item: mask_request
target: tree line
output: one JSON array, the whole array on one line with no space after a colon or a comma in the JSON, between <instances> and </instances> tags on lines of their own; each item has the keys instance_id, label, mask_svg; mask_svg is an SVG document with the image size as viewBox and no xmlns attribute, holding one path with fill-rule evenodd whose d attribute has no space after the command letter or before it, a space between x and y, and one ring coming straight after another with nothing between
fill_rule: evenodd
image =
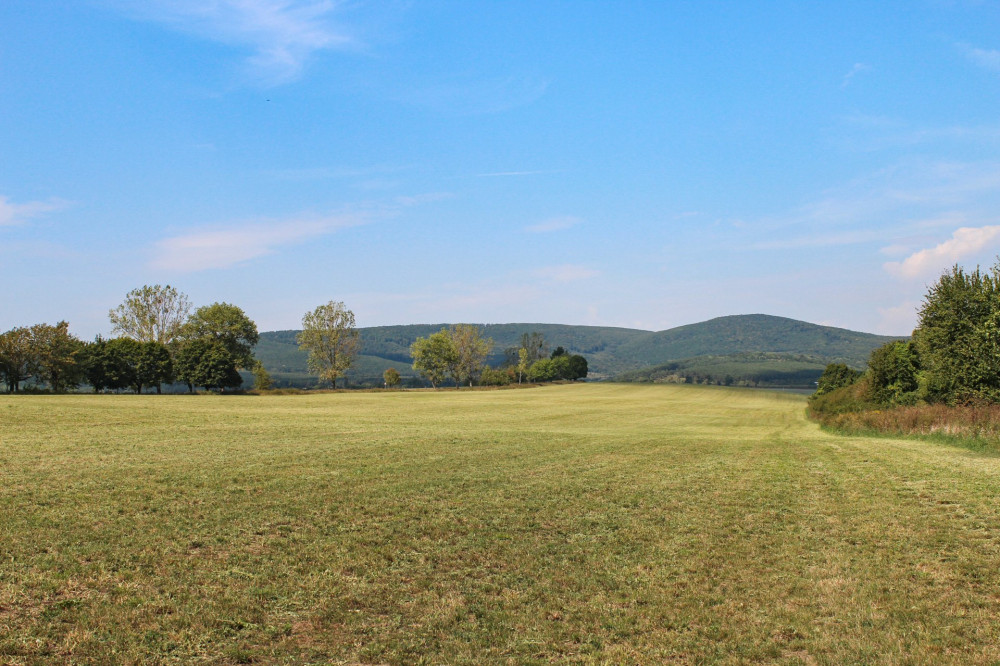
<instances>
[{"instance_id":1,"label":"tree line","mask_svg":"<svg viewBox=\"0 0 1000 666\"><path fill-rule=\"evenodd\" d=\"M147 285L129 292L120 306L108 312L115 337L107 339L100 336L88 343L69 333L67 322L14 328L0 335L0 375L9 393L17 393L28 379L46 385L52 392L63 392L85 383L98 392L109 390L131 390L137 393L154 386L159 393L163 385L181 381L192 391L197 387L220 390L239 386L243 382L238 370L253 370L265 381L264 370L257 365L251 351L259 338L256 326L238 306L219 302L193 309L190 299L169 285Z\"/></svg>"},{"instance_id":2,"label":"tree line","mask_svg":"<svg viewBox=\"0 0 1000 666\"><path fill-rule=\"evenodd\" d=\"M252 353L260 337L255 323L236 305L219 302L193 309L187 296L169 285L147 285L129 292L122 304L108 312L114 336L86 342L69 333L67 322L18 327L0 334L0 378L10 393L17 393L27 380L46 385L51 392L64 392L86 383L96 392L130 390L136 393L154 387L159 394L164 384L184 383L192 393L197 386L209 390L229 390L243 385L240 370L252 371L256 389L268 389L272 384L269 374ZM353 314L343 308L343 304L331 302L305 315L299 340L302 348L310 353L309 364L322 378L334 382L348 366L358 346Z\"/></svg>"},{"instance_id":3,"label":"tree line","mask_svg":"<svg viewBox=\"0 0 1000 666\"><path fill-rule=\"evenodd\" d=\"M241 370L253 372L256 389L269 389L272 384L269 374L252 353L260 337L256 325L239 306L219 302L193 309L187 296L169 285L147 285L129 292L122 303L108 314L115 337L84 342L70 333L68 322L17 327L0 334L0 377L9 392L16 394L29 379L53 392L64 392L88 383L95 392L129 390L140 393L153 387L159 394L164 384L184 383L192 393L198 387L216 391L242 386ZM560 346L550 356L543 335L525 332L519 347L506 350L506 362L496 369L485 364L495 344L475 326L460 324L418 340L410 347L414 369L436 387L449 377L458 385L501 385L515 382L585 378L588 364L582 356L570 355ZM353 313L340 302L331 301L303 315L302 328L296 339L301 350L308 352L308 368L334 388L358 356L361 344ZM391 368L384 375L386 387L399 384L399 372Z\"/></svg>"},{"instance_id":4,"label":"tree line","mask_svg":"<svg viewBox=\"0 0 1000 666\"><path fill-rule=\"evenodd\" d=\"M988 271L967 271L956 265L929 288L919 311L918 323L910 340L897 340L872 351L865 373L837 364L829 365L819 380L816 394L817 398L827 395L818 405L840 404L844 409L850 403L862 409L865 404L885 407L925 404L943 404L948 405L1000 403L1000 261Z\"/></svg>"},{"instance_id":5,"label":"tree line","mask_svg":"<svg viewBox=\"0 0 1000 666\"><path fill-rule=\"evenodd\" d=\"M494 340L483 336L478 326L459 324L441 330L425 338L419 338L410 346L410 354L413 360L413 368L436 388L450 377L456 386L480 384L490 386L499 386L532 381L576 380L586 378L589 365L583 356L570 354L560 345L550 355L543 335L536 332L522 334L520 346L505 349L505 361L496 369L485 362L494 348ZM386 385L390 386L390 377L398 383L398 374L392 377L387 370Z\"/></svg>"}]
</instances>

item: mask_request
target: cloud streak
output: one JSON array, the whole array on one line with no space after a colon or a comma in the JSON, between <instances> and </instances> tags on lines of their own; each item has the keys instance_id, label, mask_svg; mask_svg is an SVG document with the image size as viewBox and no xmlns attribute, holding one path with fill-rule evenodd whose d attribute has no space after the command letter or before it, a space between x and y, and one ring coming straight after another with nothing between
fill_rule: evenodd
<instances>
[{"instance_id":1,"label":"cloud streak","mask_svg":"<svg viewBox=\"0 0 1000 666\"><path fill-rule=\"evenodd\" d=\"M276 85L298 78L311 55L319 51L352 49L358 46L356 40L334 21L338 4L330 0L152 0L143 3L123 2L117 4L137 18L159 22L175 30L233 46L250 49L252 53L246 61L254 76L263 82Z\"/></svg>"},{"instance_id":2,"label":"cloud streak","mask_svg":"<svg viewBox=\"0 0 1000 666\"><path fill-rule=\"evenodd\" d=\"M981 49L966 45L959 45L965 54L972 62L981 67L990 71L996 72L1000 72L1000 50Z\"/></svg>"},{"instance_id":3,"label":"cloud streak","mask_svg":"<svg viewBox=\"0 0 1000 666\"><path fill-rule=\"evenodd\" d=\"M941 243L934 247L921 250L911 255L900 262L889 262L883 265L888 272L899 277L912 279L940 271L950 265L982 251L992 244L1000 242L1000 224L980 227L963 227L956 230L950 239Z\"/></svg>"},{"instance_id":4,"label":"cloud streak","mask_svg":"<svg viewBox=\"0 0 1000 666\"><path fill-rule=\"evenodd\" d=\"M46 201L36 201L17 204L11 201L5 195L0 195L0 227L22 225L30 219L40 216L46 213L55 211L65 208L67 203L53 199Z\"/></svg>"},{"instance_id":5,"label":"cloud streak","mask_svg":"<svg viewBox=\"0 0 1000 666\"><path fill-rule=\"evenodd\" d=\"M534 225L526 226L523 230L529 233L548 233L568 229L579 224L582 220L572 216L562 216L548 219Z\"/></svg>"},{"instance_id":6,"label":"cloud streak","mask_svg":"<svg viewBox=\"0 0 1000 666\"><path fill-rule=\"evenodd\" d=\"M283 247L300 244L308 240L333 233L340 229L364 224L367 220L363 216L342 215L315 219L300 219L255 223L230 228L195 231L161 240L156 244L151 268L187 273L213 269L229 268L272 253Z\"/></svg>"},{"instance_id":7,"label":"cloud streak","mask_svg":"<svg viewBox=\"0 0 1000 666\"><path fill-rule=\"evenodd\" d=\"M580 265L566 264L562 265L543 267L532 271L533 276L546 280L563 283L573 282L592 278L600 275L599 271Z\"/></svg>"},{"instance_id":8,"label":"cloud streak","mask_svg":"<svg viewBox=\"0 0 1000 666\"><path fill-rule=\"evenodd\" d=\"M863 63L855 63L853 67L844 77L841 84L841 88L845 88L849 86L855 76L864 71L871 69L870 66Z\"/></svg>"}]
</instances>

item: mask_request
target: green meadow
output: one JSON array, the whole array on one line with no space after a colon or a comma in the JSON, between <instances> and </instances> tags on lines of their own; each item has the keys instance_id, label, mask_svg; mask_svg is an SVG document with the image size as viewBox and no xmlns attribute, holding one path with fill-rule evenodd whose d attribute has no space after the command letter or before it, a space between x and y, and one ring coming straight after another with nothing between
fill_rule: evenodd
<instances>
[{"instance_id":1,"label":"green meadow","mask_svg":"<svg viewBox=\"0 0 1000 666\"><path fill-rule=\"evenodd\" d=\"M928 441L838 436L805 419L805 398L789 394L691 386L582 384L521 390L380 392L274 396L0 396L0 663L299 663L456 664L608 663L967 664L1000 662L1000 456Z\"/></svg>"}]
</instances>

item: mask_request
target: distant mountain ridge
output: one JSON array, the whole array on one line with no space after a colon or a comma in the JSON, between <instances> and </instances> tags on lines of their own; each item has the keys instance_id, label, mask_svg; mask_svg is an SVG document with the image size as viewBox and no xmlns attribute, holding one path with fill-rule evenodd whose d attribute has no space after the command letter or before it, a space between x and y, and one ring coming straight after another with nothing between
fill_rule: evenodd
<instances>
[{"instance_id":1,"label":"distant mountain ridge","mask_svg":"<svg viewBox=\"0 0 1000 666\"><path fill-rule=\"evenodd\" d=\"M490 324L480 325L484 335L493 339L495 346L490 362L495 365L503 361L505 349L519 345L522 333L542 333L550 347L562 346L571 353L586 356L593 379L609 379L627 372L699 357L733 357L738 364L746 353L763 353L811 357L817 368L834 361L862 369L872 349L905 336L882 336L764 314L726 316L661 331L650 331L626 328L533 323ZM347 375L351 384L380 384L382 372L392 366L406 376L414 376L408 347L418 338L430 335L448 324L365 327L359 329L362 342L362 354ZM298 330L262 332L254 353L280 384L312 385L316 382L306 367L306 354L298 349L295 339Z\"/></svg>"}]
</instances>

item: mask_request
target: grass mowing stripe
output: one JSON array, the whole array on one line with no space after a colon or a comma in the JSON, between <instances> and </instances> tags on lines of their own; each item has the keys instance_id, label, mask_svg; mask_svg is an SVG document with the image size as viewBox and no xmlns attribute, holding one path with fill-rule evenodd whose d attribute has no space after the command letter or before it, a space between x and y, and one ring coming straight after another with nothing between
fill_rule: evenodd
<instances>
[{"instance_id":1,"label":"grass mowing stripe","mask_svg":"<svg viewBox=\"0 0 1000 666\"><path fill-rule=\"evenodd\" d=\"M1000 457L923 442L830 435L804 419L802 398L786 394L676 386L580 385L518 391L347 393L306 396L0 396L0 661L280 663L703 663L989 663L1000 658L997 489Z\"/></svg>"}]
</instances>

